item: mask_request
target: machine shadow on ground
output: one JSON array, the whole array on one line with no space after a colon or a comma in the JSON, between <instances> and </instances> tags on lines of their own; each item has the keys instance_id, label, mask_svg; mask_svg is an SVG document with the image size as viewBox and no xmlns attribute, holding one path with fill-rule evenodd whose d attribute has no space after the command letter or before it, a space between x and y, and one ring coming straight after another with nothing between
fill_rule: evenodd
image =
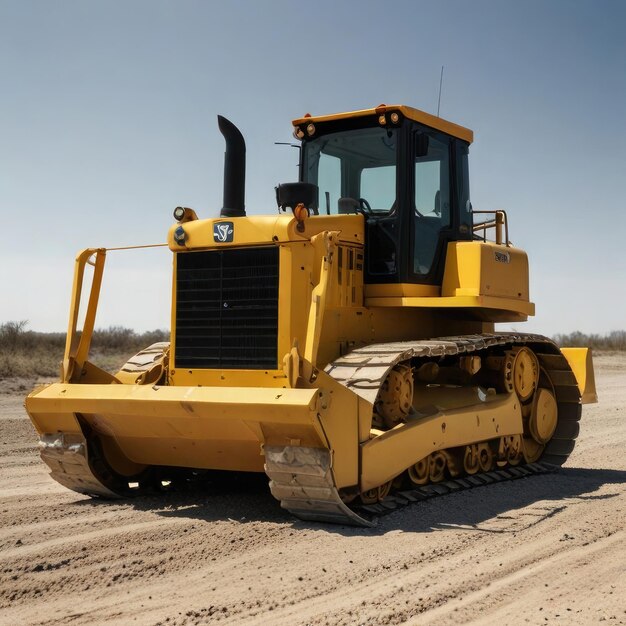
<instances>
[{"instance_id":1,"label":"machine shadow on ground","mask_svg":"<svg viewBox=\"0 0 626 626\"><path fill-rule=\"evenodd\" d=\"M626 471L605 469L563 468L556 473L520 479L473 489L420 503L414 508L406 508L393 515L382 518L379 524L381 533L399 529L408 532L427 532L452 529L472 530L481 533L515 533L535 525L565 509L587 501L614 498L620 494L615 488L608 493L596 493L604 486L626 484ZM508 515L512 510L527 509L523 515Z\"/></svg>"},{"instance_id":2,"label":"machine shadow on ground","mask_svg":"<svg viewBox=\"0 0 626 626\"><path fill-rule=\"evenodd\" d=\"M265 475L239 475L231 480L199 482L183 490L138 497L128 501L133 508L166 516L211 521L290 523L296 528L320 529L345 536L378 535L393 531L419 533L455 529L494 533L518 532L534 525L570 507L590 500L614 498L618 495L616 489L609 493L596 493L604 486L626 484L626 471L605 469L563 468L556 473L524 478L449 494L417 502L378 518L373 528L362 528L302 521L297 519L281 508L279 503L270 494ZM529 508L523 516L507 516L509 512L522 508Z\"/></svg>"}]
</instances>

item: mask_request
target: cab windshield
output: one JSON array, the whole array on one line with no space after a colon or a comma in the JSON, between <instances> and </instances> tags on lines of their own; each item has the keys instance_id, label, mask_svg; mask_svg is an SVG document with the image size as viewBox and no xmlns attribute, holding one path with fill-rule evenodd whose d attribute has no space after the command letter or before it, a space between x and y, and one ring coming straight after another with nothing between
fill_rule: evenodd
<instances>
[{"instance_id":1,"label":"cab windshield","mask_svg":"<svg viewBox=\"0 0 626 626\"><path fill-rule=\"evenodd\" d=\"M389 213L396 208L397 130L375 127L327 134L315 139L305 141L303 147L303 171L302 180L317 185L319 190L317 211L321 214L351 213L358 212L383 215Z\"/></svg>"}]
</instances>

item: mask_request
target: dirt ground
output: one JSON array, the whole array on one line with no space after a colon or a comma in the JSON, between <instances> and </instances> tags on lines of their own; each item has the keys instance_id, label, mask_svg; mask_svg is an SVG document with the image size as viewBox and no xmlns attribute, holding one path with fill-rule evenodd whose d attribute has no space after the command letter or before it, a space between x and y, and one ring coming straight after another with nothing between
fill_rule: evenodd
<instances>
[{"instance_id":1,"label":"dirt ground","mask_svg":"<svg viewBox=\"0 0 626 626\"><path fill-rule=\"evenodd\" d=\"M21 403L29 381L5 381L0 386L0 625L25 624L252 624L293 625L414 624L614 624L626 624L626 355L597 355L595 362L600 404L585 406L578 443L566 466L558 473L484 487L419 503L384 517L373 530L300 522L282 511L263 482L178 494L165 494L116 503L97 502L64 489L49 478L37 452L36 437Z\"/></svg>"}]
</instances>

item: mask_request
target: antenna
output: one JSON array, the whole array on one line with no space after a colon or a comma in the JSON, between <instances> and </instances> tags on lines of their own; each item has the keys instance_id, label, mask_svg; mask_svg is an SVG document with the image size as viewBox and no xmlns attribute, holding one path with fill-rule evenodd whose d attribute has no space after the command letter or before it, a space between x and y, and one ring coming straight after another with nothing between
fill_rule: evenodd
<instances>
[{"instance_id":1,"label":"antenna","mask_svg":"<svg viewBox=\"0 0 626 626\"><path fill-rule=\"evenodd\" d=\"M295 144L288 142L274 142L274 145L291 146L289 147L297 148L299 151L299 160L297 166L300 167L300 163L302 156L301 148L302 148L301 144Z\"/></svg>"},{"instance_id":2,"label":"antenna","mask_svg":"<svg viewBox=\"0 0 626 626\"><path fill-rule=\"evenodd\" d=\"M438 104L437 113L437 117L439 117L440 109L441 95L442 87L442 83L444 68L443 64L441 68L440 80L439 91Z\"/></svg>"}]
</instances>

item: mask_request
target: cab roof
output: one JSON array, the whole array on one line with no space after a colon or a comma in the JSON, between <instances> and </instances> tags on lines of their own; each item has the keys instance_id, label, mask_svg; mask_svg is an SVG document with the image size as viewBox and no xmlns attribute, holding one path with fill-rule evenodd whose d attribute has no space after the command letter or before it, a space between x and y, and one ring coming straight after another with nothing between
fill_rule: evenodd
<instances>
[{"instance_id":1,"label":"cab roof","mask_svg":"<svg viewBox=\"0 0 626 626\"><path fill-rule=\"evenodd\" d=\"M382 104L374 108L353 111L326 115L314 116L307 114L301 118L294 119L292 123L294 127L298 127L304 124L329 122L368 116L387 114L397 111L407 118L419 123L470 143L473 141L473 131L464 127L448 121L444 119L414 108L403 105L388 105Z\"/></svg>"}]
</instances>

